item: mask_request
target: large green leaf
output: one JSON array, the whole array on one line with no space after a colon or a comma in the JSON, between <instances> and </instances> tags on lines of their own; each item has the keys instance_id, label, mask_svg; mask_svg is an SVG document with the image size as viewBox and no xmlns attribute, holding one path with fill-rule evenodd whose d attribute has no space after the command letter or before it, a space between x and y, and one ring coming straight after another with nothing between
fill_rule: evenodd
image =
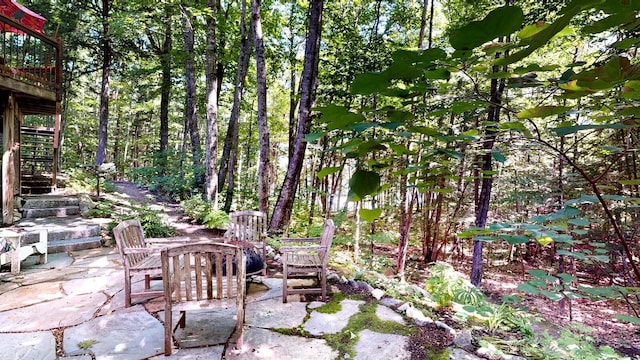
<instances>
[{"instance_id":1,"label":"large green leaf","mask_svg":"<svg viewBox=\"0 0 640 360\"><path fill-rule=\"evenodd\" d=\"M616 13L604 18L589 25L584 27L583 30L586 33L599 33L614 27L630 22L635 19L635 14L632 12L625 12L623 13Z\"/></svg>"},{"instance_id":2,"label":"large green leaf","mask_svg":"<svg viewBox=\"0 0 640 360\"><path fill-rule=\"evenodd\" d=\"M517 244L521 244L529 242L529 238L527 236L519 235L506 235L502 234L504 235L499 235L500 238L504 240L509 244L512 245Z\"/></svg>"},{"instance_id":3,"label":"large green leaf","mask_svg":"<svg viewBox=\"0 0 640 360\"><path fill-rule=\"evenodd\" d=\"M603 0L573 0L563 11L563 15L554 22L540 31L533 34L523 40L523 45L527 46L523 49L513 53L510 56L496 60L493 64L500 65L506 65L514 63L525 58L539 48L543 46L557 34L564 30L569 25L571 21L577 14L586 9L591 8L601 3Z\"/></svg>"},{"instance_id":4,"label":"large green leaf","mask_svg":"<svg viewBox=\"0 0 640 360\"><path fill-rule=\"evenodd\" d=\"M350 188L359 198L363 198L367 195L373 194L377 191L380 186L380 175L376 172L364 170L356 170L349 181Z\"/></svg>"},{"instance_id":5,"label":"large green leaf","mask_svg":"<svg viewBox=\"0 0 640 360\"><path fill-rule=\"evenodd\" d=\"M460 28L452 33L449 40L454 49L459 50L468 50L473 49L485 43L493 40L499 37L508 35L520 29L524 18L523 12L519 7L513 6L503 6L492 11L483 19L479 21L474 21Z\"/></svg>"},{"instance_id":6,"label":"large green leaf","mask_svg":"<svg viewBox=\"0 0 640 360\"><path fill-rule=\"evenodd\" d=\"M351 84L351 93L353 94L370 95L377 92L380 92L388 87L389 81L387 74L379 73L362 73L357 75Z\"/></svg>"},{"instance_id":7,"label":"large green leaf","mask_svg":"<svg viewBox=\"0 0 640 360\"><path fill-rule=\"evenodd\" d=\"M371 222L380 217L382 213L382 209L378 208L372 209L365 209L363 208L359 210L359 214L360 218L366 221Z\"/></svg>"},{"instance_id":8,"label":"large green leaf","mask_svg":"<svg viewBox=\"0 0 640 360\"><path fill-rule=\"evenodd\" d=\"M339 172L342 168L342 166L338 166L340 167L328 167L324 168L317 173L317 177L320 179L331 174Z\"/></svg>"}]
</instances>

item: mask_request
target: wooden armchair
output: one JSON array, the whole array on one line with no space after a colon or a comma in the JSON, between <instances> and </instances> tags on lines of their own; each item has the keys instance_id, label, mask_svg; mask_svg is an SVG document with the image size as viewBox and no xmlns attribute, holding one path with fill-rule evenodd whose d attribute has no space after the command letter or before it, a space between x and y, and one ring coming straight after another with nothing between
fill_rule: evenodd
<instances>
[{"instance_id":1,"label":"wooden armchair","mask_svg":"<svg viewBox=\"0 0 640 360\"><path fill-rule=\"evenodd\" d=\"M165 293L161 290L150 290L150 284L151 278L159 279L162 273L160 257L160 252L163 246L182 244L189 241L187 237L157 238L145 239L141 225L138 220L132 219L123 221L114 228L113 231L117 246L125 272L125 307L130 307L132 298L143 297L161 296ZM133 276L145 276L145 284L144 291L132 293L131 288L131 280ZM152 246L156 244L161 246Z\"/></svg>"},{"instance_id":2,"label":"wooden armchair","mask_svg":"<svg viewBox=\"0 0 640 360\"><path fill-rule=\"evenodd\" d=\"M228 228L224 235L224 243L249 243L255 247L262 259L264 265L261 271L249 274L247 275L253 275L261 272L263 276L266 275L266 257L267 217L264 212L256 211L247 210L243 211L230 213Z\"/></svg>"},{"instance_id":3,"label":"wooden armchair","mask_svg":"<svg viewBox=\"0 0 640 360\"><path fill-rule=\"evenodd\" d=\"M326 301L326 272L329 254L334 234L335 228L333 221L329 219L325 221L322 237L318 238L301 238L297 239L283 238L283 246L279 249L282 254L283 268L283 302L286 303L288 294L299 293L305 294L310 293L320 293L322 301ZM316 288L290 288L287 283L288 279L293 275L304 274L313 274L319 278L320 287ZM299 243L304 245L289 246L288 244Z\"/></svg>"},{"instance_id":4,"label":"wooden armchair","mask_svg":"<svg viewBox=\"0 0 640 360\"><path fill-rule=\"evenodd\" d=\"M201 243L164 248L161 253L162 272L165 300L165 318L164 322L165 338L164 344L166 357L172 354L173 334L178 325L183 329L186 324L186 310L196 310L236 307L237 313L236 333L237 337L236 348L242 348L244 313L245 289L245 261L242 249L228 244L214 243L209 244ZM177 324L173 325L172 311L180 311L180 317Z\"/></svg>"}]
</instances>

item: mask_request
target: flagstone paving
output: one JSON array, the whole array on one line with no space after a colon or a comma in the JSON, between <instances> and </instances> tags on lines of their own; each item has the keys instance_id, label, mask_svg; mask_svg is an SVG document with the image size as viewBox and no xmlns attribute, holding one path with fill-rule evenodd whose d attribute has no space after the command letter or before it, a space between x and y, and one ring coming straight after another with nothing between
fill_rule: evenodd
<instances>
[{"instance_id":1,"label":"flagstone paving","mask_svg":"<svg viewBox=\"0 0 640 360\"><path fill-rule=\"evenodd\" d=\"M341 300L339 311L329 314L316 310L325 303L301 301L300 295L290 296L287 303L282 303L282 280L277 278L259 278L250 284L246 302L245 326L242 349L236 349L235 320L235 309L190 312L184 329L178 328L174 335L174 351L170 357L164 357L164 303L161 297L136 303L130 308L124 308L124 273L115 248L101 248L68 253L51 254L47 264L37 265L29 259L23 263L21 273L16 276L0 271L0 360L50 360L165 359L311 359L318 360L339 358L340 354L329 346L323 336L338 333L345 329L351 317L359 313L364 301L348 299ZM410 355L406 349L407 337L393 334L383 334L368 330L358 331L358 341L354 348L357 359L409 359ZM406 319L389 307L379 303L375 313L380 320L406 324ZM133 283L134 288L143 287L143 278ZM161 288L161 281L151 281L152 288ZM455 351L463 358L469 354L463 351ZM294 334L310 334L302 337Z\"/></svg>"}]
</instances>

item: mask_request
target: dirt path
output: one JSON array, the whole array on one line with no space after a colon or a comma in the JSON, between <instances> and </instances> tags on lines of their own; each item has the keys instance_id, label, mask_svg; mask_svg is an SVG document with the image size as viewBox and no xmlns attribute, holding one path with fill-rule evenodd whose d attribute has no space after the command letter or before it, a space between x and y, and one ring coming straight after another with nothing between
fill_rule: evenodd
<instances>
[{"instance_id":1,"label":"dirt path","mask_svg":"<svg viewBox=\"0 0 640 360\"><path fill-rule=\"evenodd\" d=\"M136 203L164 213L169 224L175 228L181 236L187 236L196 239L208 239L214 237L220 237L221 234L217 231L209 229L202 225L193 223L189 217L185 215L182 209L178 203L172 203L158 197L146 189L142 188L131 182L119 181L111 182L116 188L115 192L121 197L132 203Z\"/></svg>"}]
</instances>

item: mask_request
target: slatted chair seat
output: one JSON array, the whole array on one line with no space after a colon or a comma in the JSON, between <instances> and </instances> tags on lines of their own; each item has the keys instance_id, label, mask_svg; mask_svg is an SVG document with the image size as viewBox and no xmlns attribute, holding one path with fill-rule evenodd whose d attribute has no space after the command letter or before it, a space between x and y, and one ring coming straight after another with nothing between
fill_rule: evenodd
<instances>
[{"instance_id":1,"label":"slatted chair seat","mask_svg":"<svg viewBox=\"0 0 640 360\"><path fill-rule=\"evenodd\" d=\"M331 219L325 221L322 237L318 238L283 238L282 241L285 245L279 249L282 254L283 266L283 302L286 303L289 294L321 294L322 301L326 301L326 276L329 253L333 238L335 226ZM294 276L303 274L307 275L311 274L316 275L319 281L319 287L305 288L297 288L289 287L288 280ZM303 244L301 245L288 245L290 244Z\"/></svg>"},{"instance_id":2,"label":"slatted chair seat","mask_svg":"<svg viewBox=\"0 0 640 360\"><path fill-rule=\"evenodd\" d=\"M166 357L172 354L173 333L179 325L183 329L186 325L186 311L195 310L229 308L236 307L236 349L242 348L245 299L245 286L246 276L245 261L242 249L233 245L218 243L205 244L201 243L164 248L161 253L163 283L165 298L165 316L164 323L165 335L164 344ZM179 311L180 315L178 322L174 327L172 312Z\"/></svg>"}]
</instances>

